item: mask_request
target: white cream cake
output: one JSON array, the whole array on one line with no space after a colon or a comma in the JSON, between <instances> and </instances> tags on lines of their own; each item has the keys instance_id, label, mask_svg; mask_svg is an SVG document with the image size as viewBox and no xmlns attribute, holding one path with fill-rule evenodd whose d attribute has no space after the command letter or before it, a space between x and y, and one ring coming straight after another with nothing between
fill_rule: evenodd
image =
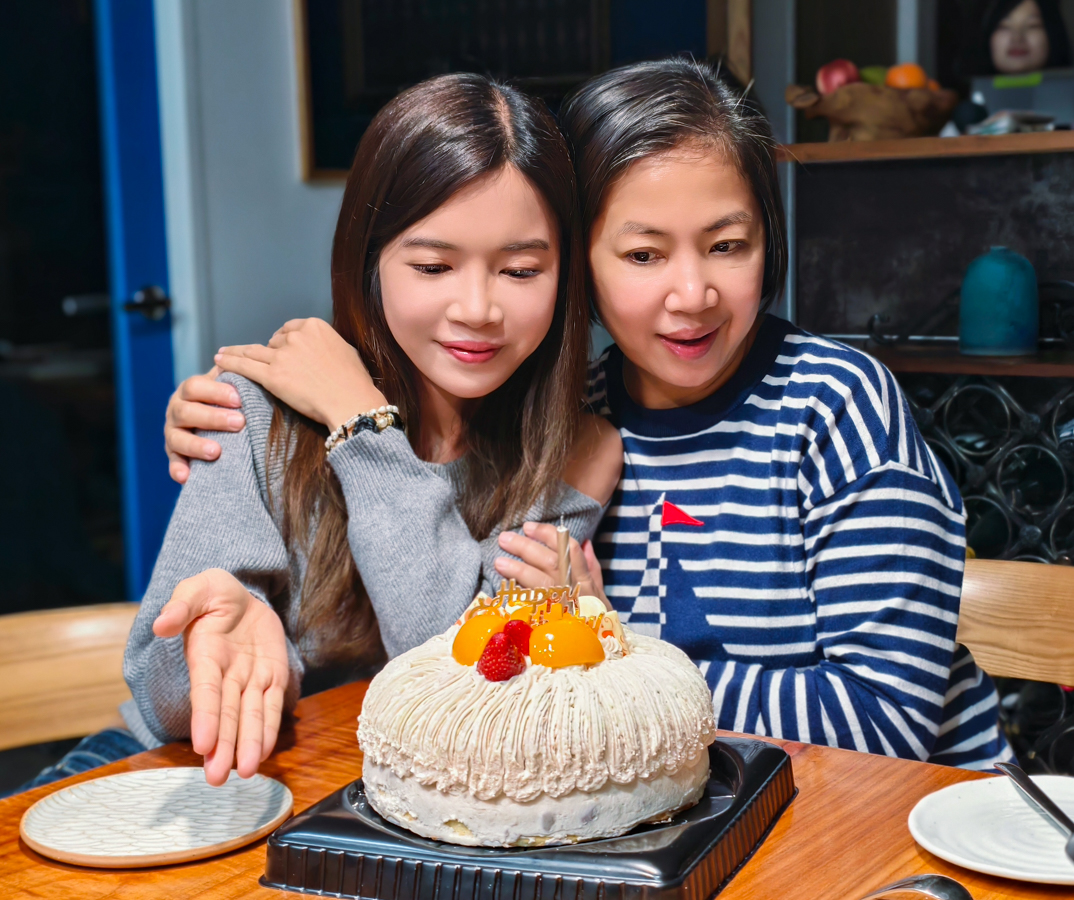
<instances>
[{"instance_id":1,"label":"white cream cake","mask_svg":"<svg viewBox=\"0 0 1074 900\"><path fill-rule=\"evenodd\" d=\"M524 658L508 648L509 662L490 667L489 656L509 643L503 639L487 640L478 663L468 664L477 651L459 652L468 636L457 626L390 661L373 680L364 701L358 732L367 800L382 817L424 837L460 844L503 847L560 844L620 835L641 823L662 820L698 801L709 778L708 746L716 736L710 694L702 674L683 652L664 641L634 633L614 622L614 631L597 629L597 645L582 635L589 660L602 649L603 661L566 665L580 652L574 639L580 619L532 630L533 652ZM521 648L527 648L525 628L510 626L507 631ZM559 659L537 647L538 636L552 650L558 633ZM503 631L499 620L480 623Z\"/></svg>"}]
</instances>

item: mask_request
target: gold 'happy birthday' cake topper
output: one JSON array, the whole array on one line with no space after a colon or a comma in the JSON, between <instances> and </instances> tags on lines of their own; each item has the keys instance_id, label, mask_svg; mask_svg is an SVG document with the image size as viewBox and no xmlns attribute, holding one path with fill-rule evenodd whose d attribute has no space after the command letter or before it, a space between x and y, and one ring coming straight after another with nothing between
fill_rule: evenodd
<instances>
[{"instance_id":1,"label":"gold 'happy birthday' cake topper","mask_svg":"<svg viewBox=\"0 0 1074 900\"><path fill-rule=\"evenodd\" d=\"M549 610L553 604L560 604L566 612L572 615L578 615L578 601L580 590L580 584L573 587L563 586L528 588L518 588L515 579L502 582L496 596L490 599L489 606L497 605L509 613L526 607L536 613L542 609Z\"/></svg>"},{"instance_id":2,"label":"gold 'happy birthday' cake topper","mask_svg":"<svg viewBox=\"0 0 1074 900\"><path fill-rule=\"evenodd\" d=\"M492 597L481 591L456 623L460 625L476 615L494 613L510 619L524 619L534 628L570 616L585 622L600 638L614 637L618 642L625 656L629 651L617 615L605 602L594 596L580 596L581 584L569 585L573 581L569 552L569 531L561 524L557 527L558 575L562 583L557 586L526 588L519 587L515 579L502 581L496 594Z\"/></svg>"}]
</instances>

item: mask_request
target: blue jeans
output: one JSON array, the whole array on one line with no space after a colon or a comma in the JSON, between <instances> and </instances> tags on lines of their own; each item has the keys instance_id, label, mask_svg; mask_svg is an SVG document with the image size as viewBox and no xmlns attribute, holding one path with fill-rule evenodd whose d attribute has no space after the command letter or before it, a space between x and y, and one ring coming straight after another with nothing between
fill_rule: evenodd
<instances>
[{"instance_id":1,"label":"blue jeans","mask_svg":"<svg viewBox=\"0 0 1074 900\"><path fill-rule=\"evenodd\" d=\"M127 730L119 728L110 728L84 738L78 745L55 764L44 769L38 775L10 793L20 793L119 760L147 749Z\"/></svg>"}]
</instances>

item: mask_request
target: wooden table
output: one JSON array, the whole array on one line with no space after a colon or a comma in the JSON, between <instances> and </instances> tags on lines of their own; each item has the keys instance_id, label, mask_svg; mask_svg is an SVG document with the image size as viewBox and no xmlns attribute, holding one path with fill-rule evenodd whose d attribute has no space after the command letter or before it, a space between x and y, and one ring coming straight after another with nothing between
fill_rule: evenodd
<instances>
[{"instance_id":1,"label":"wooden table","mask_svg":"<svg viewBox=\"0 0 1074 900\"><path fill-rule=\"evenodd\" d=\"M1072 888L1039 886L978 875L943 862L917 847L905 825L911 808L925 794L953 783L984 776L955 769L777 740L791 756L799 794L760 849L720 895L720 900L855 900L872 889L915 873L935 872L952 875L968 887L976 899L1072 897ZM41 858L18 840L19 820L27 807L56 787L50 786L0 801L0 883L5 897L62 898L128 900L169 897L191 900L298 897L308 896L264 889L257 884L265 862L264 842L203 862L152 869L109 871L64 865ZM304 699L298 706L295 732L285 732L279 748L260 770L286 783L293 793L298 812L361 775L361 760L355 739L356 719L366 685L353 684ZM186 744L172 744L93 771L62 784L113 773L167 766L200 764L200 760Z\"/></svg>"}]
</instances>

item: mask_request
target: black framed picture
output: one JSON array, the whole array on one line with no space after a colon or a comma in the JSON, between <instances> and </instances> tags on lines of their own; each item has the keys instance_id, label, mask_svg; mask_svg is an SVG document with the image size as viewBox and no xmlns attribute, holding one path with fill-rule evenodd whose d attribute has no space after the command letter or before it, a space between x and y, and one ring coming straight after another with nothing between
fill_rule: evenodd
<instances>
[{"instance_id":1,"label":"black framed picture","mask_svg":"<svg viewBox=\"0 0 1074 900\"><path fill-rule=\"evenodd\" d=\"M299 62L304 178L338 177L349 168L358 140L378 110L399 91L426 78L455 71L478 71L509 81L555 106L572 87L609 66L609 0L295 0Z\"/></svg>"}]
</instances>

